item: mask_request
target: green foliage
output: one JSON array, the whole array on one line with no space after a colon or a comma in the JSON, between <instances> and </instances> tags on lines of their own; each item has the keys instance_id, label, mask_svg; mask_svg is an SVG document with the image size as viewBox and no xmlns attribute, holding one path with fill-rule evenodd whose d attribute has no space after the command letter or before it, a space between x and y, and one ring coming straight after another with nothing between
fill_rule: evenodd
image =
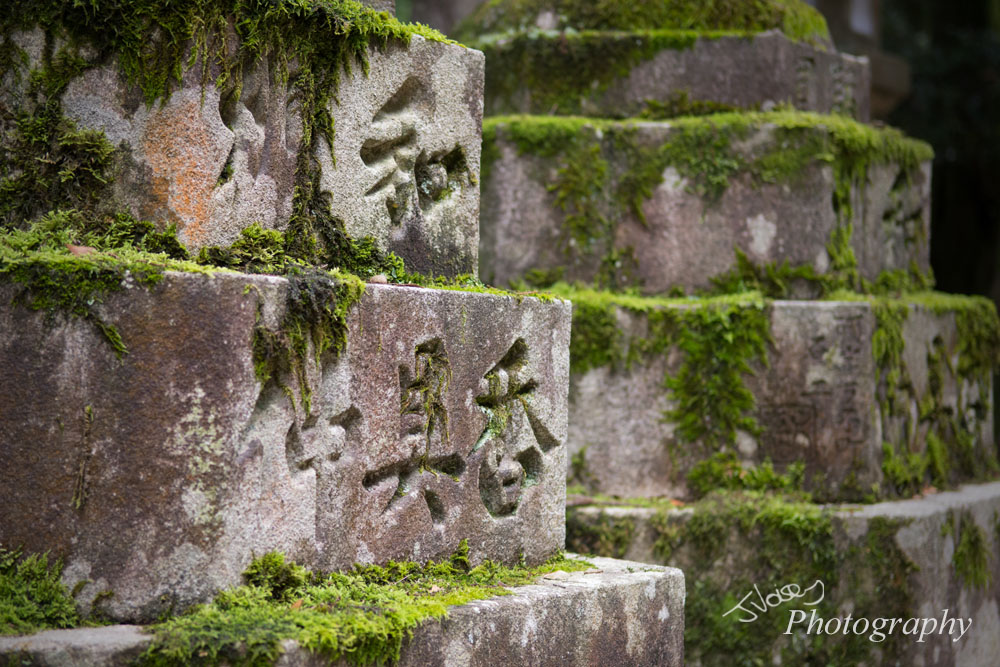
<instances>
[{"instance_id":1,"label":"green foliage","mask_svg":"<svg viewBox=\"0 0 1000 667\"><path fill-rule=\"evenodd\" d=\"M703 497L713 491L722 489L731 490L801 492L804 479L805 465L800 462L791 464L784 474L776 472L769 459L757 466L743 467L737 455L731 451L717 453L695 464L687 474L688 490L695 499Z\"/></svg>"},{"instance_id":2,"label":"green foliage","mask_svg":"<svg viewBox=\"0 0 1000 667\"><path fill-rule=\"evenodd\" d=\"M957 522L951 512L942 528L942 535L952 534L955 540L955 544L952 561L956 574L964 585L969 588L989 589L993 579L993 573L990 567L991 556L985 531L977 524L970 512L962 511Z\"/></svg>"},{"instance_id":3,"label":"green foliage","mask_svg":"<svg viewBox=\"0 0 1000 667\"><path fill-rule=\"evenodd\" d=\"M756 185L792 183L813 166L832 165L836 182L834 207L844 224L833 231L827 248L831 269L821 276L808 266L771 265L758 268L744 257L730 273L719 277L716 291L729 292L759 286L767 295L779 297L800 286L824 296L842 288L884 293L896 289L926 288L930 281L915 267L908 272L885 273L873 285L860 280L851 240L851 193L866 187L869 167L879 164L895 164L908 174L933 156L928 145L906 138L895 130L871 128L844 117L787 111L729 113L673 119L668 140L649 143L636 123L569 117L516 116L488 118L484 124L484 150L489 162L498 158L502 141L512 142L520 153L550 160L555 168L546 184L563 221L561 242L569 266L600 255L602 268L595 279L598 286L619 289L634 284L635 262L631 248L615 246L616 228L629 219L645 224L643 205L661 183L668 166L676 170L688 190L702 197L707 207L718 201L734 178L746 178ZM736 150L734 145L769 126L766 141Z\"/></svg>"},{"instance_id":4,"label":"green foliage","mask_svg":"<svg viewBox=\"0 0 1000 667\"><path fill-rule=\"evenodd\" d=\"M551 288L552 294L573 301L574 307L570 353L571 370L581 374L594 367L626 365L653 355L665 355L674 345L682 352L682 361L676 371L665 378L665 386L676 405L664 416L678 424L676 432L680 442L699 441L712 449L734 443L737 428L755 434L760 430L753 416L754 399L743 383L743 376L752 372L755 364L766 364L770 325L767 304L754 293L708 299L668 299L619 294L557 284ZM619 323L619 317L644 319L645 335L629 334Z\"/></svg>"},{"instance_id":5,"label":"green foliage","mask_svg":"<svg viewBox=\"0 0 1000 667\"><path fill-rule=\"evenodd\" d=\"M540 575L557 570L570 571L587 569L590 565L584 561L567 559L558 554L537 568L507 567L488 560L472 568L465 541L450 559L422 564L411 562L391 562L384 566L356 565L352 571L319 576L285 560L280 554L269 554L253 562L245 574L246 585L219 594L213 603L199 607L188 613L152 627L155 640L139 662L148 665L228 664L239 665L270 665L281 654L280 641L293 638L310 651L332 661L344 659L353 664L386 664L398 660L403 639L425 620L444 618L450 606L510 593L508 587L528 584Z\"/></svg>"},{"instance_id":6,"label":"green foliage","mask_svg":"<svg viewBox=\"0 0 1000 667\"><path fill-rule=\"evenodd\" d=\"M26 634L45 629L74 627L80 623L74 602L60 580L62 567L60 562L49 564L47 554L23 556L20 549L8 550L0 546L0 635L17 634Z\"/></svg>"},{"instance_id":7,"label":"green foliage","mask_svg":"<svg viewBox=\"0 0 1000 667\"><path fill-rule=\"evenodd\" d=\"M567 548L575 553L596 555L615 558L624 558L634 539L636 526L634 519L627 517L616 517L604 512L596 517L584 515L578 512L568 512L566 521L567 541Z\"/></svg>"},{"instance_id":8,"label":"green foliage","mask_svg":"<svg viewBox=\"0 0 1000 667\"><path fill-rule=\"evenodd\" d=\"M557 19L556 29L620 31L655 30L728 31L740 33L752 33L778 29L794 40L823 43L829 40L826 23L821 14L800 0L672 0L668 2L623 2L615 0L491 0L482 5L458 27L458 33L465 38L494 33L529 30L533 27L539 14L550 11Z\"/></svg>"},{"instance_id":9,"label":"green foliage","mask_svg":"<svg viewBox=\"0 0 1000 667\"><path fill-rule=\"evenodd\" d=\"M816 608L819 617L842 616L843 602L838 591L849 591L853 617L909 617L916 611L909 576L917 569L896 544L895 535L905 523L873 517L862 536L843 542L844 537L832 520L833 508L804 502L799 494L735 490L713 492L677 513L664 505L650 523L657 535L655 552L664 563L684 569L687 589L685 612L685 659L708 666L743 665L768 665L780 658L782 664L854 665L901 655L903 647L897 637L875 645L865 636L809 636L799 631L787 640L784 636L791 609L802 608L802 600L781 603L747 624L738 620L748 615L738 610L727 615L747 593L757 602L754 586L765 596L788 584L798 584L801 591L818 580L824 582L824 599ZM578 522L569 522L568 540L578 540ZM603 555L609 555L615 544L605 541ZM818 598L818 589L805 600ZM743 608L755 611L748 601Z\"/></svg>"},{"instance_id":10,"label":"green foliage","mask_svg":"<svg viewBox=\"0 0 1000 667\"><path fill-rule=\"evenodd\" d=\"M89 320L98 328L119 358L127 352L125 344L116 328L101 317L95 308L110 294L131 283L148 287L157 284L166 269L187 270L202 270L184 260L186 253L178 243L173 229L158 233L150 223L139 222L126 215L92 217L74 210L50 212L23 230L15 229L0 233L0 279L20 284L24 288L15 298L15 303L36 310L44 310L50 319L61 313ZM74 247L83 255L70 252Z\"/></svg>"},{"instance_id":11,"label":"green foliage","mask_svg":"<svg viewBox=\"0 0 1000 667\"><path fill-rule=\"evenodd\" d=\"M743 376L752 373L754 364L767 364L767 347L770 340L770 321L768 308L758 296L744 301L709 301L706 306L681 310L678 344L684 358L677 373L666 378L665 385L676 406L666 411L665 417L677 424L676 432L679 442L700 442L712 449L734 444L737 429L753 435L759 434L760 428L752 415L755 408L755 397L742 382Z\"/></svg>"}]
</instances>

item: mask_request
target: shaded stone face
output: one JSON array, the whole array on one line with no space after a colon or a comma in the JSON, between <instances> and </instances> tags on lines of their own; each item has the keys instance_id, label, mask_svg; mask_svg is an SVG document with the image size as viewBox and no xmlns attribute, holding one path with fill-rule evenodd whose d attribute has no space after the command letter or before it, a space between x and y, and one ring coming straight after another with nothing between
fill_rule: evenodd
<instances>
[{"instance_id":1,"label":"shaded stone face","mask_svg":"<svg viewBox=\"0 0 1000 667\"><path fill-rule=\"evenodd\" d=\"M877 368L871 350L876 321L869 303L776 301L771 305L769 365L745 376L745 385L756 398L755 417L762 431L757 438L739 431L732 447L747 465L770 460L780 472L796 461L805 463L806 486L822 497L853 501L876 488L892 494L894 481L883 475L883 443L902 444L902 451L925 455L935 415L956 415L968 431L975 456L987 461L993 440L992 422L982 405L992 404L992 386L957 376L959 341L954 312L935 313L911 303L902 331L904 344L902 375L909 384L890 397L885 373ZM691 467L715 452L700 443L680 444L675 423L663 417L673 406L662 384L666 373L676 374L683 357L677 349L622 368L600 367L571 377L569 448L583 463L576 480L595 492L631 497L688 495L686 476ZM645 336L646 318L619 311L619 326L631 335ZM976 478L972 470L951 470L951 483ZM958 435L938 435L955 446Z\"/></svg>"},{"instance_id":2,"label":"shaded stone face","mask_svg":"<svg viewBox=\"0 0 1000 667\"><path fill-rule=\"evenodd\" d=\"M299 383L291 373L262 388L254 375L250 341L257 322L274 329L284 316L285 279L223 275L212 277L170 273L153 291L136 288L109 296L99 315L118 328L130 352L119 362L91 322L59 319L50 328L41 314L10 306L0 311L3 329L11 333L0 345L0 366L9 380L0 391L0 413L19 416L0 427L0 451L6 464L0 474L0 541L63 558L67 585L90 579L78 599L88 603L105 590L115 593L98 607L115 619L151 619L172 606L180 609L236 582L252 557L275 549L320 570L348 567L355 562L443 558L467 538L472 559L539 562L563 545L569 305L469 293L371 285L349 316L346 350L306 365L312 410L306 412ZM8 303L15 288L3 287Z\"/></svg>"},{"instance_id":3,"label":"shaded stone face","mask_svg":"<svg viewBox=\"0 0 1000 667\"><path fill-rule=\"evenodd\" d=\"M670 108L679 98L691 104L714 105L718 108L767 109L783 103L804 111L846 114L866 123L870 116L870 74L867 59L792 41L776 30L749 37L737 36L706 37L654 52L634 65L625 75L611 79L603 85L581 85L579 92L555 102L551 91L531 83L547 81L546 67L573 74L571 59L581 54L561 55L570 50L557 45L567 37L538 35L505 37L482 46L491 62L503 65L486 73L486 109L488 114L541 113L577 114L605 118L624 118ZM641 34L607 33L588 37L588 51L619 54L650 38ZM524 49L536 49L548 57L529 58L520 56ZM545 51L538 46L539 40L548 40L553 44ZM516 79L509 71L517 63ZM687 115L682 108L673 115Z\"/></svg>"},{"instance_id":4,"label":"shaded stone face","mask_svg":"<svg viewBox=\"0 0 1000 667\"><path fill-rule=\"evenodd\" d=\"M577 135L578 146L552 158L533 155L508 135L515 123L543 125L549 121L499 121L492 147L497 156L484 181L480 255L482 276L499 284L522 278L533 270L560 271L565 280L639 285L646 294L663 294L680 287L688 293L712 287L712 280L736 267L736 249L757 265L772 263L808 267L821 276L837 268L829 249L834 233L852 227L850 242L860 276L872 281L884 270L929 270L930 164L908 170L899 164L874 162L863 181L838 184L835 171L808 143L825 141L827 134L820 121L789 136L763 119L759 125L725 140L726 146L689 147L677 163L667 163L646 193L636 197L631 184L642 178L641 169L675 141L685 141L681 125L664 122L614 123L582 128ZM768 173L770 160L778 163L803 146L817 156L792 173L776 176ZM850 196L836 208L834 202L838 185L843 185ZM722 137L724 131L705 121L707 137ZM717 185L705 180L710 169L721 169ZM795 298L816 298L805 285ZM580 187L592 188L597 194L577 197ZM585 219L586 235L573 230ZM703 154L712 156L707 167L699 162ZM579 173L572 165L584 163Z\"/></svg>"},{"instance_id":5,"label":"shaded stone face","mask_svg":"<svg viewBox=\"0 0 1000 667\"><path fill-rule=\"evenodd\" d=\"M328 195L333 211L353 237L373 236L380 248L400 254L410 270L445 275L477 272L477 217L483 59L479 52L414 36L410 44L370 50L367 76L359 63L343 76L330 111L334 127L333 152L320 140L321 191ZM267 58L245 73L239 98L205 80L200 64L188 70L169 98L147 107L139 92L124 79L116 62L89 69L69 84L62 98L64 114L82 129L100 129L117 149L114 198L138 218L177 226L180 240L190 249L232 243L244 227L256 222L267 228L285 229L291 214L303 134L300 102ZM14 39L37 67L43 39L40 32L16 35Z\"/></svg>"},{"instance_id":6,"label":"shaded stone face","mask_svg":"<svg viewBox=\"0 0 1000 667\"><path fill-rule=\"evenodd\" d=\"M988 556L1000 546L1000 538L995 529L995 518L1000 511L1000 483L968 484L958 489L906 500L863 505L829 506L833 541L840 557L831 578L823 578L823 597L836 613L819 614L824 620L851 612L854 618L892 617L899 613L899 600L909 600L903 620L912 617L941 620L946 608L948 619L963 618L963 625L940 623L919 642L914 634L899 641L872 642L860 632L862 645L882 651L875 660L919 665L932 655L929 665L989 665L1000 648L1000 614L996 601L1000 588L1000 561ZM767 575L761 571L762 556L775 548L758 530L740 530L737 520L710 514L715 510L698 505L664 511L651 508L594 505L571 507L569 543L586 540L590 531L607 530L608 524L629 526L631 538L620 557L645 563L667 564L684 570L689 590L709 590L716 588L736 594L736 600ZM981 537L984 584L969 581L956 547L977 531ZM816 649L832 652L849 636L843 632L821 634L814 631L808 634ZM760 635L758 655L779 654L785 647L781 633ZM699 526L716 525L722 530L714 536L712 557L706 558L706 548L694 538ZM689 662L693 655L715 656L711 635L686 646ZM655 547L656 540L670 535L669 555ZM787 610L773 609L768 613L783 613L782 630L791 618ZM780 582L800 584L800 590L814 582L788 579ZM895 584L889 590L882 584L889 575ZM804 541L817 540L816 534L802 535ZM795 625L793 631L804 631L805 625ZM760 589L765 596L770 590L762 584ZM779 557L790 558L784 549ZM743 609L755 610L748 602Z\"/></svg>"}]
</instances>

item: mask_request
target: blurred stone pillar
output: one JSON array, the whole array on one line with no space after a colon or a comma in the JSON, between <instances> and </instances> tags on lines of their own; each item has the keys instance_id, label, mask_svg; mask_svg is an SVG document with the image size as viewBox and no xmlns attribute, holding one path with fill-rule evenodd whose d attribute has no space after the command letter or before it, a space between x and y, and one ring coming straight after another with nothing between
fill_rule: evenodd
<instances>
[{"instance_id":1,"label":"blurred stone pillar","mask_svg":"<svg viewBox=\"0 0 1000 667\"><path fill-rule=\"evenodd\" d=\"M484 0L410 0L412 12L409 20L426 24L449 35L457 23L470 14L481 4Z\"/></svg>"},{"instance_id":2,"label":"blurred stone pillar","mask_svg":"<svg viewBox=\"0 0 1000 667\"><path fill-rule=\"evenodd\" d=\"M881 33L879 0L805 0L823 14L828 23L831 34L838 49L851 54L867 56L870 60L872 77L871 116L877 119L885 119L896 106L909 95L911 76L909 64L897 56L882 51L880 41Z\"/></svg>"}]
</instances>

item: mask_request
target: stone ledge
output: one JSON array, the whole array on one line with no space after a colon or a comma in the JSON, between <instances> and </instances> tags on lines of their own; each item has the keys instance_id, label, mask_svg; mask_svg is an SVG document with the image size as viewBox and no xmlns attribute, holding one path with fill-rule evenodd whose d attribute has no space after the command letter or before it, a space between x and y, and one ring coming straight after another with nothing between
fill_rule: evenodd
<instances>
[{"instance_id":1,"label":"stone ledge","mask_svg":"<svg viewBox=\"0 0 1000 667\"><path fill-rule=\"evenodd\" d=\"M692 103L746 109L768 109L780 104L789 104L798 110L848 114L865 123L869 119L871 75L867 59L793 41L774 30L754 35L707 35L699 38L690 33L650 32L610 32L556 33L507 36L480 44L491 64L486 76L486 114L495 115L518 113L576 115L611 118L636 117L657 102L670 106L669 102L679 94ZM573 75L591 76L603 66L581 67L579 60L592 51L591 58L627 59L631 49L636 60L627 74L596 85L589 79L579 81L576 92L554 103L551 91L540 86L552 72L562 73L558 89L572 87ZM608 68L608 74L619 75L620 62ZM658 35L663 43L676 42L655 51Z\"/></svg>"},{"instance_id":2,"label":"stone ledge","mask_svg":"<svg viewBox=\"0 0 1000 667\"><path fill-rule=\"evenodd\" d=\"M665 412L675 407L663 385L666 375L676 376L684 358L675 339L664 352L642 356L628 363L608 364L571 374L569 443L577 480L591 492L630 497L689 497L685 477L692 467L723 448L733 450L747 466L770 460L780 472L791 463L804 462L806 488L829 500L858 500L870 493L892 496L898 481L885 476L886 442L898 458L929 453L928 436L932 431L942 444L948 485L980 479L992 451L993 432L990 407L993 393L991 380L960 376L959 352L968 344L958 326L959 309L933 310L918 299L885 300L891 306L906 305L908 313L900 324L900 375L892 386L885 370L875 362L871 340L881 326L869 301L780 301L731 307L730 313L761 312L770 363L743 374L743 386L753 394L756 406L752 413L763 432L757 437L737 430L735 442L710 448L701 442L683 443L677 433L677 421L663 419ZM661 343L647 313L608 304L619 338L608 347L620 346L623 352ZM598 334L583 329L601 293L581 294L573 334L586 342ZM712 308L711 301L661 301L650 299L631 306L681 311L692 308ZM726 347L724 357L740 353L733 347ZM747 317L733 320L746 327ZM966 431L952 433L958 423Z\"/></svg>"},{"instance_id":3,"label":"stone ledge","mask_svg":"<svg viewBox=\"0 0 1000 667\"><path fill-rule=\"evenodd\" d=\"M874 282L883 271L929 271L930 178L929 146L885 129L874 129L837 116L779 112L718 115L661 122L518 116L488 119L484 127L484 153L492 157L483 175L479 273L491 284L506 284L535 270L559 275L567 281L639 287L644 294L665 294L678 287L689 293L713 287L712 281L737 267L737 249L756 265L806 267L822 278L855 263L859 276ZM790 298L816 298L813 290L789 293Z\"/></svg>"},{"instance_id":4,"label":"stone ledge","mask_svg":"<svg viewBox=\"0 0 1000 667\"><path fill-rule=\"evenodd\" d=\"M181 609L235 583L253 556L275 549L314 569L333 570L359 562L438 559L453 552L462 538L468 539L472 560L539 563L564 544L566 401L568 381L569 304L530 298L371 284L347 314L345 350L316 359L310 346L300 377L290 368L263 386L255 375L253 341L260 326L282 340L289 282L277 277L169 273L154 288L130 288L107 295L96 312L119 331L129 352L119 360L91 321L47 315L10 304L19 286L0 285L0 329L8 333L0 343L0 414L19 416L0 424L0 534L5 544L62 558L67 587L87 579L78 600L104 599L100 611L117 620L148 620L169 609ZM311 388L311 412L304 410L304 386Z\"/></svg>"},{"instance_id":5,"label":"stone ledge","mask_svg":"<svg viewBox=\"0 0 1000 667\"><path fill-rule=\"evenodd\" d=\"M622 664L655 667L683 666L684 576L678 569L604 558L589 559L600 570L544 576L537 584L515 588L514 594L452 608L447 619L419 626L404 644L399 666L567 665ZM129 664L151 641L136 625L49 631L26 637L0 637L0 660L26 658L43 667L91 667ZM285 667L317 667L331 664L289 641L276 664Z\"/></svg>"},{"instance_id":6,"label":"stone ledge","mask_svg":"<svg viewBox=\"0 0 1000 667\"><path fill-rule=\"evenodd\" d=\"M1000 649L1000 611L996 605L1000 590L1000 534L996 518L1000 517L1000 481L973 485L911 499L865 505L823 505L830 512L839 566L836 581L824 581L826 595L840 615L845 617L859 599L909 595L909 615L921 618L940 617L945 608L951 617L973 618L972 627L961 641L951 641L947 635L934 634L922 644L911 637L896 646L895 653L880 653L880 663L946 666L959 665L982 666L994 664ZM578 505L570 508L569 540L588 539L587 527L609 533L622 526L629 539L617 542L617 553L630 560L670 565L684 569L689 590L709 590L709 586L721 586L724 592L738 594L733 582L760 581L764 574L754 570L757 555L769 548L758 532L738 533L737 521L721 527L718 560L710 561L690 540L668 548L668 557L654 546L664 535L673 546L700 509L695 505L676 510L664 501L645 507ZM981 586L963 578L956 569L956 551L964 530L980 530L987 582ZM884 581L886 565L893 559L878 549L898 549L904 569L901 580ZM774 643L765 653L778 655L788 642L780 633L762 640ZM687 646L696 655L704 655L703 647ZM789 583L779 570L776 575L782 583ZM877 564L863 559L882 558ZM772 592L761 584L763 595ZM700 530L705 530L706 521L700 521ZM827 641L814 636L816 642Z\"/></svg>"}]
</instances>

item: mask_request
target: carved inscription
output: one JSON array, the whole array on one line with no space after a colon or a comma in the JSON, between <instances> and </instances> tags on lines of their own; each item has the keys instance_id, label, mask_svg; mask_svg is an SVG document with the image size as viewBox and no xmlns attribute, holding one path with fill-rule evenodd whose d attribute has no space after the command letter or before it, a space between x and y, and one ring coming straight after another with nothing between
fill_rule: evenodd
<instances>
[{"instance_id":1,"label":"carved inscription","mask_svg":"<svg viewBox=\"0 0 1000 667\"><path fill-rule=\"evenodd\" d=\"M516 512L526 488L539 480L545 469L545 453L560 444L531 407L530 400L539 385L534 378L525 377L528 349L523 339L517 339L498 363L480 379L480 394L475 398L476 405L487 417L486 425L475 443L451 443L448 432L449 416L444 399L452 380L446 349L439 338L416 346L413 367L400 367L400 440L410 452L406 458L368 472L363 479L363 486L371 492L390 496L382 512L390 512L412 494L421 494L435 523L444 522L449 511L440 484L462 485L469 464L478 465L478 486L481 502L493 517L509 516Z\"/></svg>"}]
</instances>

